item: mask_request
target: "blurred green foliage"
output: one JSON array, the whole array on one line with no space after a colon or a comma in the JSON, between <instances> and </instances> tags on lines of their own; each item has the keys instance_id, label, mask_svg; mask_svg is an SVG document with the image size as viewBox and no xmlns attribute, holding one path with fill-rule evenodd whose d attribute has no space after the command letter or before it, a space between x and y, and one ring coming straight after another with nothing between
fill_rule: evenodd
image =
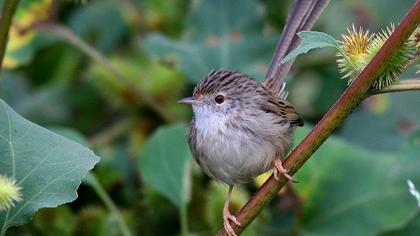
<instances>
[{"instance_id":1,"label":"blurred green foliage","mask_svg":"<svg viewBox=\"0 0 420 236\"><path fill-rule=\"evenodd\" d=\"M180 208L185 207L190 198L190 165L191 155L188 146L185 134L186 126L182 124L171 126L167 126L156 131L146 143L139 157L139 162L138 164L141 175L144 182L154 188L169 199L174 204ZM158 166L159 171L155 171Z\"/></svg>"},{"instance_id":2,"label":"blurred green foliage","mask_svg":"<svg viewBox=\"0 0 420 236\"><path fill-rule=\"evenodd\" d=\"M179 235L182 229L196 235L213 235L222 225L222 208L228 187L206 178L190 156L185 140L185 125L191 118L190 108L176 103L179 98L190 95L195 84L210 70L222 67L248 73L262 81L292 1L256 0L235 1L209 0L99 0L81 1L21 0L11 31L24 27L26 31L11 35L4 68L0 80L0 96L14 110L27 119L92 148L101 160L94 170L97 186L88 181L79 188L77 201L51 209L41 209L28 224L10 229L7 235L121 235L121 219L133 235ZM406 183L407 178L420 187L420 109L420 95L417 91L374 96L368 98L297 174L299 183L279 194L242 235L416 235L420 226L419 211ZM290 99L305 118L307 124L316 123L346 88L346 81L341 81L335 62L335 50L312 50L298 58L287 79ZM414 1L372 0L371 1L331 1L313 29L338 37L353 23L375 31L401 19ZM86 55L82 49L55 31L46 32L53 25L59 25L74 33L117 68L117 73L99 61L97 57ZM251 183L234 189L232 211L238 211L259 184ZM301 140L308 129L298 129L296 140ZM401 77L408 78L415 76L415 70L410 69ZM109 206L108 197L116 209Z\"/></svg>"},{"instance_id":3,"label":"blurred green foliage","mask_svg":"<svg viewBox=\"0 0 420 236\"><path fill-rule=\"evenodd\" d=\"M52 0L23 0L17 10L11 27L9 33L9 42L7 46L7 53L4 60L4 68L14 68L22 64L26 64L32 60L35 53L41 47L50 44L50 39L32 30L34 25L35 24L46 21L52 15ZM3 0L0 4L3 5Z\"/></svg>"},{"instance_id":4,"label":"blurred green foliage","mask_svg":"<svg viewBox=\"0 0 420 236\"><path fill-rule=\"evenodd\" d=\"M417 214L418 210L415 206L415 198L407 193L407 178L417 183L420 181L420 173L418 169L420 162L419 156L405 155L407 150L417 146L419 144L409 143L395 153L389 153L382 151L370 151L332 137L320 148L312 158L300 171L296 177L302 182L296 186L305 202L304 211L304 216L301 223L302 231L325 235L375 235L392 228L401 227L413 218L413 214ZM297 133L297 139L303 138L304 131L300 130Z\"/></svg>"},{"instance_id":5,"label":"blurred green foliage","mask_svg":"<svg viewBox=\"0 0 420 236\"><path fill-rule=\"evenodd\" d=\"M245 0L238 4L234 1L215 0L217 1L203 1L187 15L184 27L184 35L179 39L171 39L160 34L154 34L147 37L143 45L144 48L149 54L167 62L176 63L189 79L192 83L196 83L211 70L215 68L222 68L240 71L249 74L262 81L265 70L273 53L272 50L275 46L278 39L278 35L266 35L263 31L263 24L261 12L258 12L258 2L251 0ZM258 44L254 43L258 40Z\"/></svg>"}]
</instances>

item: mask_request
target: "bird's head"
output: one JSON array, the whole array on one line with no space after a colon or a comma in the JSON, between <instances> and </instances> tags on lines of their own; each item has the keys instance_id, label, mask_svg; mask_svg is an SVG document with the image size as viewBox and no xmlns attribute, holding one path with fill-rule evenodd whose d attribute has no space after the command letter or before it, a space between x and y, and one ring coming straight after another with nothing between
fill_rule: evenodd
<instances>
[{"instance_id":1,"label":"bird's head","mask_svg":"<svg viewBox=\"0 0 420 236\"><path fill-rule=\"evenodd\" d=\"M233 71L217 70L219 71L212 71L201 80L195 88L192 97L183 98L177 102L182 103L191 104L195 115L228 115L247 105L252 105L252 98L256 98L256 96L260 87L259 83L248 75Z\"/></svg>"}]
</instances>

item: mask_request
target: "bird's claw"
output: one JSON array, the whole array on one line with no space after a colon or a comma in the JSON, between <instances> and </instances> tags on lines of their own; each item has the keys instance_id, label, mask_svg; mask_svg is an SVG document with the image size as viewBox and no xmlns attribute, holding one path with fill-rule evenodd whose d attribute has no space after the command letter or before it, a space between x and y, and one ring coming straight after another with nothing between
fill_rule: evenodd
<instances>
[{"instance_id":1,"label":"bird's claw","mask_svg":"<svg viewBox=\"0 0 420 236\"><path fill-rule=\"evenodd\" d=\"M237 236L237 235L233 229L230 223L230 221L231 221L238 226L242 226L240 222L236 219L236 217L231 214L228 210L224 210L223 215L223 221L224 227L229 236Z\"/></svg>"},{"instance_id":2,"label":"bird's claw","mask_svg":"<svg viewBox=\"0 0 420 236\"><path fill-rule=\"evenodd\" d=\"M274 177L276 181L279 181L280 177L279 178L279 174L283 175L286 179L295 183L297 182L288 174L288 170L284 168L280 159L275 159L273 163L273 171Z\"/></svg>"},{"instance_id":3,"label":"bird's claw","mask_svg":"<svg viewBox=\"0 0 420 236\"><path fill-rule=\"evenodd\" d=\"M240 222L237 220L235 216L230 213L229 208L229 204L225 204L225 205L223 208L223 225L225 229L229 236L237 236L235 232L230 224L230 220L231 221L238 226L242 226Z\"/></svg>"}]
</instances>

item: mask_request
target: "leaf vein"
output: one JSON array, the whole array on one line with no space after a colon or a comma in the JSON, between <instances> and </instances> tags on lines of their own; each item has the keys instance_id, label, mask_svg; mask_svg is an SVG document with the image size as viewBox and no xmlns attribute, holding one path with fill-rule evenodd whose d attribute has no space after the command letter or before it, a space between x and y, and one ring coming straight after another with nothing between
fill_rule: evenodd
<instances>
[{"instance_id":1,"label":"leaf vein","mask_svg":"<svg viewBox=\"0 0 420 236\"><path fill-rule=\"evenodd\" d=\"M69 170L71 171L66 172L60 176L59 176L52 181L47 184L42 188L35 194L22 205L14 214L8 221L10 222L11 221L30 203L37 197L43 194L42 191L60 179L65 176L74 171L74 169Z\"/></svg>"}]
</instances>

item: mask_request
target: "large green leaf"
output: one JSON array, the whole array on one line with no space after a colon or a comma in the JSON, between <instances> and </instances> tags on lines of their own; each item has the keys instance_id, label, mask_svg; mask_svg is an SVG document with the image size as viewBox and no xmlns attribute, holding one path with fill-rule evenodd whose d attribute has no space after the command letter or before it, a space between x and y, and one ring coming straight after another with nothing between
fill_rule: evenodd
<instances>
[{"instance_id":1,"label":"large green leaf","mask_svg":"<svg viewBox=\"0 0 420 236\"><path fill-rule=\"evenodd\" d=\"M416 130L411 133L401 145L403 147L401 152L400 153L407 156L416 157L420 157L420 128L419 126Z\"/></svg>"},{"instance_id":2,"label":"large green leaf","mask_svg":"<svg viewBox=\"0 0 420 236\"><path fill-rule=\"evenodd\" d=\"M420 127L420 111L419 107L420 101L420 93L412 92L401 92L403 93L385 94L370 97L346 120L340 132L343 137L351 142L370 149L375 150L397 151L401 148L406 137L412 132L415 127Z\"/></svg>"},{"instance_id":3,"label":"large green leaf","mask_svg":"<svg viewBox=\"0 0 420 236\"><path fill-rule=\"evenodd\" d=\"M420 194L413 182L409 179L407 182L409 190L409 191L413 196L416 199L418 208L417 209L411 217L405 222L404 222L400 225L390 230L388 230L378 235L382 236L386 236L411 235L417 235L420 231Z\"/></svg>"},{"instance_id":4,"label":"large green leaf","mask_svg":"<svg viewBox=\"0 0 420 236\"><path fill-rule=\"evenodd\" d=\"M0 151L1 155L0 164L0 174L16 179L17 184L21 187L22 201L17 203L15 206L7 211L0 212L0 223L2 227L1 231L5 231L8 227L25 223L39 208L48 207L55 207L60 204L73 201L77 198L76 190L88 171L92 169L99 159L93 152L77 143L45 129L25 119L12 110L4 101L0 100Z\"/></svg>"},{"instance_id":5,"label":"large green leaf","mask_svg":"<svg viewBox=\"0 0 420 236\"><path fill-rule=\"evenodd\" d=\"M259 6L254 0L244 0L239 4L234 0L201 0L186 18L185 27L186 34L179 40L170 39L162 35L156 34L152 35L145 40L144 47L147 52L154 56L176 62L189 79L194 83L198 81L211 70L221 68L232 70L237 70L251 75L262 80L262 75L265 71L265 66L269 64L278 36L272 36L266 37L262 32L262 18L258 11Z\"/></svg>"},{"instance_id":6,"label":"large green leaf","mask_svg":"<svg viewBox=\"0 0 420 236\"><path fill-rule=\"evenodd\" d=\"M304 201L304 212L300 231L300 235L374 235L384 230L394 228L401 225L411 219L416 210L416 201L410 194L405 180L410 179L416 183L420 182L420 173L417 169L420 165L420 153L416 156L372 152L357 147L332 136L311 158L296 175L300 183L296 185ZM302 139L307 131L299 129L297 133L298 139Z\"/></svg>"},{"instance_id":7,"label":"large green leaf","mask_svg":"<svg viewBox=\"0 0 420 236\"><path fill-rule=\"evenodd\" d=\"M178 124L164 127L156 131L146 143L140 155L139 164L141 175L144 181L166 197L173 203L180 208L184 206L189 201L190 193L190 166L191 156L186 139L185 132L186 128L184 124Z\"/></svg>"},{"instance_id":8,"label":"large green leaf","mask_svg":"<svg viewBox=\"0 0 420 236\"><path fill-rule=\"evenodd\" d=\"M379 234L381 236L417 236L420 231L420 210L419 208L408 221L403 223L402 225L390 230Z\"/></svg>"}]
</instances>

